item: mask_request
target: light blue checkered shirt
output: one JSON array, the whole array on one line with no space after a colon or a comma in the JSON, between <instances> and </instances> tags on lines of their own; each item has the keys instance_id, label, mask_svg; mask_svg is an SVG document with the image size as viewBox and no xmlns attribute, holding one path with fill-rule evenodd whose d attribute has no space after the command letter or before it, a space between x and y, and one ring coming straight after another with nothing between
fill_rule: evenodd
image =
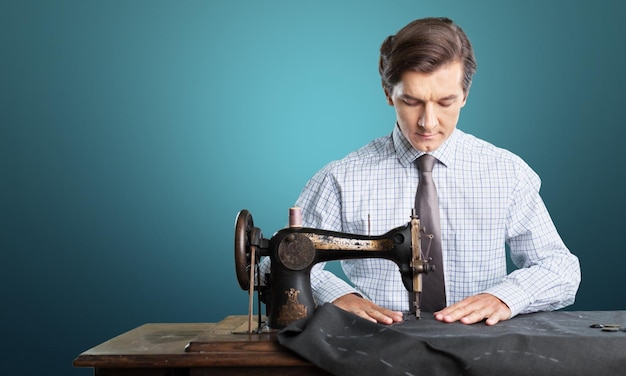
<instances>
[{"instance_id":1,"label":"light blue checkered shirt","mask_svg":"<svg viewBox=\"0 0 626 376\"><path fill-rule=\"evenodd\" d=\"M482 292L492 293L506 303L514 314L558 309L573 303L580 280L580 269L577 257L570 253L558 234L539 194L540 178L517 156L457 129L432 155L438 159L433 174L439 197L446 295L448 305ZM418 183L418 171L413 161L423 153L413 149L396 125L391 135L377 139L341 160L329 163L308 182L295 205L303 208L304 226L356 234L378 235L409 222ZM350 285L318 264L312 270L311 277L313 294L317 303L331 302L342 295L357 292L379 305L394 310L409 311L408 293L401 281L397 265L390 261L381 259L357 259L342 261L343 270L354 286ZM505 243L509 245L511 258L518 269L507 275Z\"/></svg>"}]
</instances>

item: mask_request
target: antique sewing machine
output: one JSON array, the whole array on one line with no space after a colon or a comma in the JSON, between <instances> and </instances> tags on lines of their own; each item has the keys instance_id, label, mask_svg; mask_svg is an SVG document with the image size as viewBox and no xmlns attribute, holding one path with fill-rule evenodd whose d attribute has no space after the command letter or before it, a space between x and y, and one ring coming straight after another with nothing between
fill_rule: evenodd
<instances>
[{"instance_id":1,"label":"antique sewing machine","mask_svg":"<svg viewBox=\"0 0 626 376\"><path fill-rule=\"evenodd\" d=\"M258 331L262 330L260 302L264 302L266 306L269 330L280 329L297 320L313 315L315 308L310 282L310 271L315 264L326 261L362 258L382 258L390 260L398 265L403 283L409 293L413 293L415 298L411 310L419 319L420 315L419 300L422 289L422 275L434 270L433 265L429 265L429 260L424 259L421 246L421 238L426 237L432 239L432 235L426 234L420 226L420 221L413 211L409 222L405 225L391 230L381 236L370 236L350 234L302 227L301 208L290 208L289 217L289 226L278 231L269 239L264 238L260 229L254 226L252 215L245 209L238 213L235 226L235 263L237 279L241 288L249 292L249 318L248 333L254 332L252 325L253 293L258 290L259 318ZM261 276L258 269L261 256L267 256L272 261L269 276Z\"/></svg>"}]
</instances>

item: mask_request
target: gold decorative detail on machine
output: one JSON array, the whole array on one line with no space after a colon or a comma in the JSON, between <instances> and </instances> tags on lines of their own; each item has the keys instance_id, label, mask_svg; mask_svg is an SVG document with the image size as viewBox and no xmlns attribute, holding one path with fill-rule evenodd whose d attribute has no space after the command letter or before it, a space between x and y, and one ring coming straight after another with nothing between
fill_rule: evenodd
<instances>
[{"instance_id":1,"label":"gold decorative detail on machine","mask_svg":"<svg viewBox=\"0 0 626 376\"><path fill-rule=\"evenodd\" d=\"M279 311L278 322L281 325L285 326L290 323L305 317L307 316L307 307L298 301L298 296L301 291L291 288L284 292L288 298L286 304L280 307Z\"/></svg>"}]
</instances>

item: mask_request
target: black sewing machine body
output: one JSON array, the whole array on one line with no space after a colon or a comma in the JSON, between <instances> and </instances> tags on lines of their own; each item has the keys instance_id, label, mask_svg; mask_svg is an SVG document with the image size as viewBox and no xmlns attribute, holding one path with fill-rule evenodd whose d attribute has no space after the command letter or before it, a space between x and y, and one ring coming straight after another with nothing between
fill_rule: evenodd
<instances>
[{"instance_id":1,"label":"black sewing machine body","mask_svg":"<svg viewBox=\"0 0 626 376\"><path fill-rule=\"evenodd\" d=\"M362 258L381 258L390 260L398 265L402 280L407 291L419 294L421 290L421 275L433 269L421 254L419 219L412 217L411 221L380 236L369 236L344 233L304 227L289 227L279 230L269 239L264 239L259 228L254 227L251 214L243 209L237 217L235 232L235 256L237 276L241 287L251 293L255 289L259 291L259 300L266 304L269 328L280 329L292 322L313 315L315 308L310 281L310 273L313 266L318 263L327 261ZM271 262L270 274L263 287L255 266L263 255L269 257ZM415 313L419 318L419 307L415 307Z\"/></svg>"}]
</instances>

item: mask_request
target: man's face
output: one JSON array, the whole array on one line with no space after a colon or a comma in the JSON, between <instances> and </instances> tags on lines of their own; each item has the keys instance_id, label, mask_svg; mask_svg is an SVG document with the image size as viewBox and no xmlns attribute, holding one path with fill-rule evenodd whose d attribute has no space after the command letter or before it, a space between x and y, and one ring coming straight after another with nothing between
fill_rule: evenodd
<instances>
[{"instance_id":1,"label":"man's face","mask_svg":"<svg viewBox=\"0 0 626 376\"><path fill-rule=\"evenodd\" d=\"M402 74L401 81L394 86L392 93L386 93L389 104L395 107L399 127L404 135L415 149L425 152L429 152L438 148L452 133L456 127L461 109L465 105L467 97L462 88L463 68L461 62L455 62L443 66L430 74L412 71L406 71Z\"/></svg>"}]
</instances>

